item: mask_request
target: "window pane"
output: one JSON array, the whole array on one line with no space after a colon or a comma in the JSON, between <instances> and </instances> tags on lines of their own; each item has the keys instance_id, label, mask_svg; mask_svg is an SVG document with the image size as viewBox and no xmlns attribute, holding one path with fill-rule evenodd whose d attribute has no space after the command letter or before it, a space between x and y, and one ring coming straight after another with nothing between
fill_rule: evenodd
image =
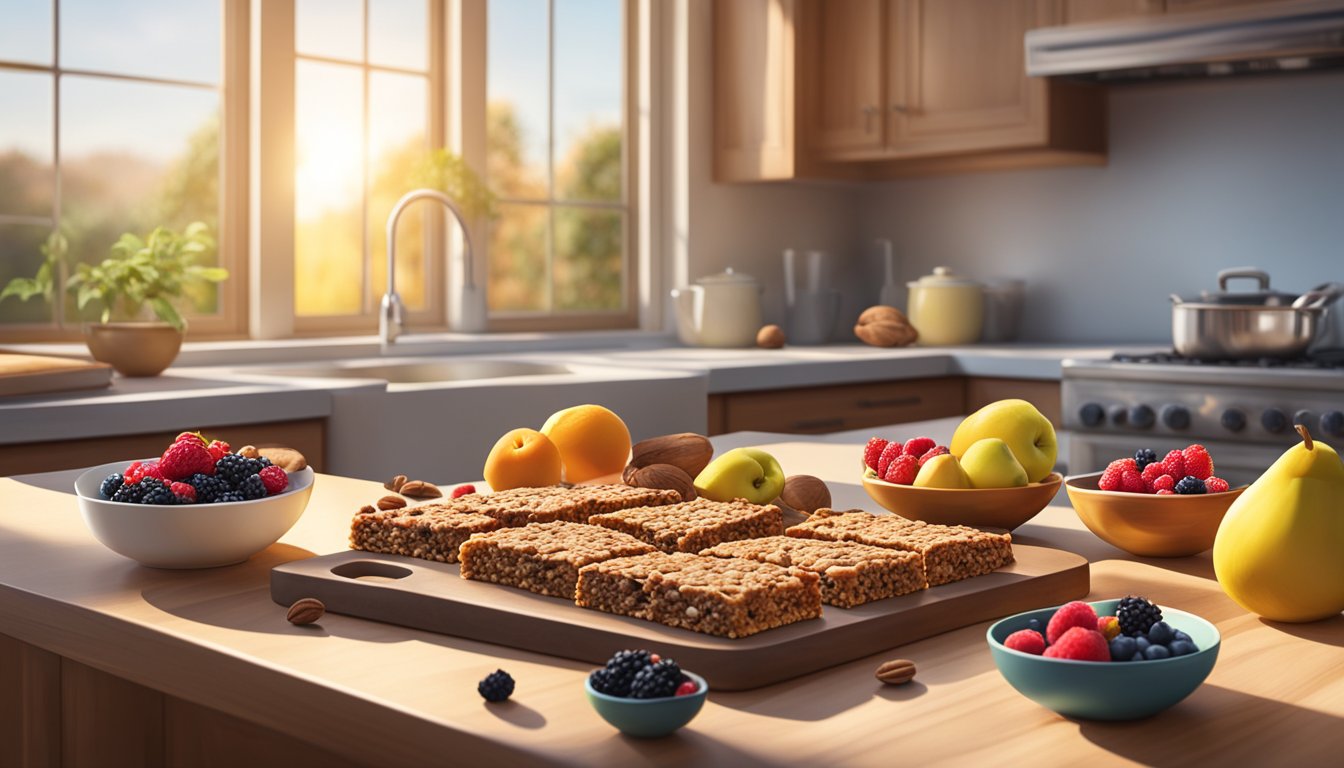
<instances>
[{"instance_id":1,"label":"window pane","mask_svg":"<svg viewBox=\"0 0 1344 768\"><path fill-rule=\"evenodd\" d=\"M84 262L105 259L110 246L124 231L144 235L158 225L179 229L196 219L206 222L218 237L218 94L212 90L69 76L62 80L62 227L70 241L70 256Z\"/></svg>"},{"instance_id":2,"label":"window pane","mask_svg":"<svg viewBox=\"0 0 1344 768\"><path fill-rule=\"evenodd\" d=\"M547 273L546 241L547 237L547 207L539 205L520 205L500 204L498 218L492 222L490 247L488 301L490 311L545 311L549 309L546 287Z\"/></svg>"},{"instance_id":3,"label":"window pane","mask_svg":"<svg viewBox=\"0 0 1344 768\"><path fill-rule=\"evenodd\" d=\"M566 199L617 201L621 200L622 156L621 146L623 89L623 25L621 0L568 0L555 5L554 98L557 196Z\"/></svg>"},{"instance_id":4,"label":"window pane","mask_svg":"<svg viewBox=\"0 0 1344 768\"><path fill-rule=\"evenodd\" d=\"M355 314L363 307L363 155L364 151L362 71L358 68L310 61L296 62L296 81L295 300L297 315Z\"/></svg>"},{"instance_id":5,"label":"window pane","mask_svg":"<svg viewBox=\"0 0 1344 768\"><path fill-rule=\"evenodd\" d=\"M49 227L0 224L0 291L14 278L34 278L43 260L40 250L50 231ZM16 297L9 297L0 302L0 325L19 323L50 323L53 319L51 305L39 295L22 302Z\"/></svg>"},{"instance_id":6,"label":"window pane","mask_svg":"<svg viewBox=\"0 0 1344 768\"><path fill-rule=\"evenodd\" d=\"M371 177L372 183L369 210L370 249L373 260L373 293L383 294L386 282L386 222L395 202L413 187L413 175L417 164L427 153L426 127L428 116L428 82L426 77L377 72L370 73L369 117ZM425 277L426 273L424 214L425 210L439 210L438 204L432 203L414 205L403 214L398 227L397 290L408 308L419 310L426 307Z\"/></svg>"},{"instance_id":7,"label":"window pane","mask_svg":"<svg viewBox=\"0 0 1344 768\"><path fill-rule=\"evenodd\" d=\"M554 290L556 310L618 310L623 307L624 287L623 253L624 249L623 215L622 211L557 206L555 210L555 241Z\"/></svg>"},{"instance_id":8,"label":"window pane","mask_svg":"<svg viewBox=\"0 0 1344 768\"><path fill-rule=\"evenodd\" d=\"M9 118L0 120L0 214L50 216L53 212L54 172L52 167L53 151L53 121L52 76L41 73L11 72L0 71L0 114Z\"/></svg>"},{"instance_id":9,"label":"window pane","mask_svg":"<svg viewBox=\"0 0 1344 768\"><path fill-rule=\"evenodd\" d=\"M133 2L108 2L104 0L60 0L61 67L214 83L219 83L222 27L220 0L137 0Z\"/></svg>"},{"instance_id":10,"label":"window pane","mask_svg":"<svg viewBox=\"0 0 1344 768\"><path fill-rule=\"evenodd\" d=\"M363 61L364 23L364 12L362 0L295 0L295 45L297 53L358 61Z\"/></svg>"},{"instance_id":11,"label":"window pane","mask_svg":"<svg viewBox=\"0 0 1344 768\"><path fill-rule=\"evenodd\" d=\"M49 0L0 0L0 19L4 20L0 27L0 60L20 61L48 65L52 64L52 8Z\"/></svg>"},{"instance_id":12,"label":"window pane","mask_svg":"<svg viewBox=\"0 0 1344 768\"><path fill-rule=\"evenodd\" d=\"M374 64L420 70L428 70L428 9L426 0L369 0L369 61Z\"/></svg>"},{"instance_id":13,"label":"window pane","mask_svg":"<svg viewBox=\"0 0 1344 768\"><path fill-rule=\"evenodd\" d=\"M490 0L488 10L487 98L489 107L487 130L488 174L491 187L505 197L543 198L548 195L548 121L549 105L548 80L547 3L543 0Z\"/></svg>"}]
</instances>

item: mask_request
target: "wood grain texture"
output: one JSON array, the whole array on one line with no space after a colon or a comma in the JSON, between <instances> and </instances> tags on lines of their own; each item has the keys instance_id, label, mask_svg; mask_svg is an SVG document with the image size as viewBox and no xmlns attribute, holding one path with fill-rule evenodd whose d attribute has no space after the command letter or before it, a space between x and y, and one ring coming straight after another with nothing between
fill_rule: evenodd
<instances>
[{"instance_id":1,"label":"wood grain texture","mask_svg":"<svg viewBox=\"0 0 1344 768\"><path fill-rule=\"evenodd\" d=\"M723 394L725 411L724 428L726 432L751 430L800 434L815 434L944 417L962 413L964 405L964 377L937 377L931 378Z\"/></svg>"},{"instance_id":2,"label":"wood grain texture","mask_svg":"<svg viewBox=\"0 0 1344 768\"><path fill-rule=\"evenodd\" d=\"M167 765L197 768L235 768L242 765L251 768L295 768L303 766L321 766L325 768L352 768L368 764L353 761L320 745L304 742L266 727L173 697L165 699L164 718L166 737L164 749Z\"/></svg>"},{"instance_id":3,"label":"wood grain texture","mask_svg":"<svg viewBox=\"0 0 1344 768\"><path fill-rule=\"evenodd\" d=\"M60 657L39 648L0 634L0 766L59 766L61 756Z\"/></svg>"},{"instance_id":4,"label":"wood grain texture","mask_svg":"<svg viewBox=\"0 0 1344 768\"><path fill-rule=\"evenodd\" d=\"M164 696L159 692L68 659L62 659L60 690L62 764L73 766L104 766L108 768L165 765L164 744Z\"/></svg>"},{"instance_id":5,"label":"wood grain texture","mask_svg":"<svg viewBox=\"0 0 1344 768\"><path fill-rule=\"evenodd\" d=\"M1058 381L1046 380L982 377L967 377L964 413L971 413L990 403L1003 399L1018 398L1031 402L1048 418L1057 429L1062 427L1061 387Z\"/></svg>"}]
</instances>

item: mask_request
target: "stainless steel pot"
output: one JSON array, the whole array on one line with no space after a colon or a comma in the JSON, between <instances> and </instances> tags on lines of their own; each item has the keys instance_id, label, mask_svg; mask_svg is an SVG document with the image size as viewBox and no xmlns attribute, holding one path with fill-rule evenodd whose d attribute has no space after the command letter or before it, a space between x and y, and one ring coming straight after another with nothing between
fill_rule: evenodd
<instances>
[{"instance_id":1,"label":"stainless steel pot","mask_svg":"<svg viewBox=\"0 0 1344 768\"><path fill-rule=\"evenodd\" d=\"M1303 356L1321 334L1328 305L1341 295L1334 285L1327 285L1299 296L1269 290L1269 276L1262 271L1248 268L1221 271L1218 275L1220 293L1203 292L1198 299L1184 299L1173 294L1173 343L1176 352L1187 357L1202 359L1287 358ZM1259 291L1235 293L1227 291L1227 280L1238 277L1255 279L1259 284Z\"/></svg>"}]
</instances>

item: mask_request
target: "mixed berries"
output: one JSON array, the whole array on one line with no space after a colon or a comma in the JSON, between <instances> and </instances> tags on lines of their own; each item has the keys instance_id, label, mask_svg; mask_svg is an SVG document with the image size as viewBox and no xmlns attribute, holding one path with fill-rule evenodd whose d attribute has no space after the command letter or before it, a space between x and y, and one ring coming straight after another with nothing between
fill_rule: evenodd
<instances>
[{"instance_id":1,"label":"mixed berries","mask_svg":"<svg viewBox=\"0 0 1344 768\"><path fill-rule=\"evenodd\" d=\"M1213 475L1215 463L1203 445L1193 444L1182 450L1171 450L1160 461L1155 451L1147 448L1138 450L1133 457L1111 461L1097 483L1100 490L1162 495L1220 493L1229 490L1229 482Z\"/></svg>"},{"instance_id":2,"label":"mixed berries","mask_svg":"<svg viewBox=\"0 0 1344 768\"><path fill-rule=\"evenodd\" d=\"M593 690L612 696L637 699L648 699L690 695L700 690L698 684L681 671L676 662L645 650L623 650L611 657L604 667L593 671L588 678Z\"/></svg>"},{"instance_id":3,"label":"mixed berries","mask_svg":"<svg viewBox=\"0 0 1344 768\"><path fill-rule=\"evenodd\" d=\"M923 464L933 457L949 453L948 446L938 445L931 437L919 436L904 442L897 440L889 441L879 437L874 437L869 440L864 450L865 474L896 484L911 485Z\"/></svg>"},{"instance_id":4,"label":"mixed berries","mask_svg":"<svg viewBox=\"0 0 1344 768\"><path fill-rule=\"evenodd\" d=\"M235 502L262 498L283 493L289 485L288 474L264 457L250 458L234 453L228 443L218 440L208 441L197 432L184 432L179 435L158 460L132 462L123 472L111 474L102 481L99 490L103 498L118 502L160 505Z\"/></svg>"},{"instance_id":5,"label":"mixed berries","mask_svg":"<svg viewBox=\"0 0 1344 768\"><path fill-rule=\"evenodd\" d=\"M1099 616L1089 604L1077 601L1064 605L1053 614L1044 628L1036 618L1028 622L1028 628L1016 631L1006 638L1004 644L1007 648L1034 655L1079 661L1116 662L1155 660L1191 654L1199 650L1188 634L1172 627L1163 620L1160 608L1145 598L1131 595L1119 601L1115 616Z\"/></svg>"}]
</instances>

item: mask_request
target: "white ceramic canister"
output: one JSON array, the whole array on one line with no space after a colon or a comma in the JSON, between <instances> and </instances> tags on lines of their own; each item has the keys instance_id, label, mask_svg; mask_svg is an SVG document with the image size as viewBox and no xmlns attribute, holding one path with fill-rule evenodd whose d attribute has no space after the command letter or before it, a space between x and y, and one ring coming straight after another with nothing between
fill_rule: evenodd
<instances>
[{"instance_id":1,"label":"white ceramic canister","mask_svg":"<svg viewBox=\"0 0 1344 768\"><path fill-rule=\"evenodd\" d=\"M675 289L671 292L675 305L679 337L686 344L711 347L752 347L762 324L761 295L763 286L757 279L729 268L724 272L700 278L692 287Z\"/></svg>"},{"instance_id":2,"label":"white ceramic canister","mask_svg":"<svg viewBox=\"0 0 1344 768\"><path fill-rule=\"evenodd\" d=\"M909 320L919 333L918 344L922 346L939 346L972 344L980 339L984 315L984 286L979 282L956 275L948 267L935 267L933 274L908 283L909 293Z\"/></svg>"}]
</instances>

